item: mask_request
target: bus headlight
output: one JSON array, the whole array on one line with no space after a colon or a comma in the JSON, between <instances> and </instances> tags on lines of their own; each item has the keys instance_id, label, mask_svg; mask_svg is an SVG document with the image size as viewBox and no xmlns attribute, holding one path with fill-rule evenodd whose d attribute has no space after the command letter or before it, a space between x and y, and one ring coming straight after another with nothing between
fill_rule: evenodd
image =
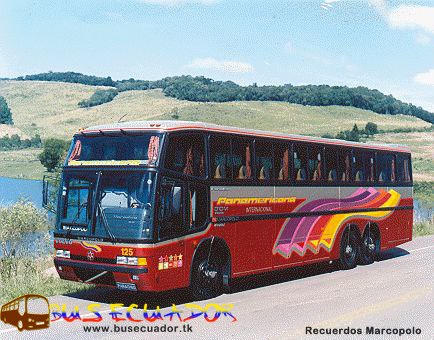
<instances>
[{"instance_id":1,"label":"bus headlight","mask_svg":"<svg viewBox=\"0 0 434 340\"><path fill-rule=\"evenodd\" d=\"M70 251L68 250L56 250L56 257L63 258L70 258Z\"/></svg>"},{"instance_id":2,"label":"bus headlight","mask_svg":"<svg viewBox=\"0 0 434 340\"><path fill-rule=\"evenodd\" d=\"M145 258L135 257L117 256L117 260L116 263L119 264L123 265L142 266L146 266L147 264L147 259Z\"/></svg>"}]
</instances>

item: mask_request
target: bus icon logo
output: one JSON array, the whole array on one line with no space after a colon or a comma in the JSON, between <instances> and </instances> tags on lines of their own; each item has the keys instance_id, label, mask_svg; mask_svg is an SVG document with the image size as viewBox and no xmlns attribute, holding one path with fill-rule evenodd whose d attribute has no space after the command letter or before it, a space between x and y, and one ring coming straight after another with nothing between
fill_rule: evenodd
<instances>
[{"instance_id":1,"label":"bus icon logo","mask_svg":"<svg viewBox=\"0 0 434 340\"><path fill-rule=\"evenodd\" d=\"M17 298L1 306L0 320L7 324L10 324L16 327L19 331L28 330L33 330L47 328L50 326L50 317L48 300L43 296L39 295L29 294Z\"/></svg>"}]
</instances>

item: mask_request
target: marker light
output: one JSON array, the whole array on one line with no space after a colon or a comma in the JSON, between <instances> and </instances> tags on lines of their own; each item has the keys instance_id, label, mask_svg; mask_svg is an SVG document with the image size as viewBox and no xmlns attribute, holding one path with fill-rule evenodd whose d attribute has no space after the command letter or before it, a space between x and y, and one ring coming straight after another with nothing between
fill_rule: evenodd
<instances>
[{"instance_id":1,"label":"marker light","mask_svg":"<svg viewBox=\"0 0 434 340\"><path fill-rule=\"evenodd\" d=\"M70 258L70 251L68 250L56 250L56 257L63 258Z\"/></svg>"},{"instance_id":2,"label":"marker light","mask_svg":"<svg viewBox=\"0 0 434 340\"><path fill-rule=\"evenodd\" d=\"M117 256L117 264L125 265L140 266L146 266L147 264L147 259L145 258L131 257L121 256Z\"/></svg>"}]
</instances>

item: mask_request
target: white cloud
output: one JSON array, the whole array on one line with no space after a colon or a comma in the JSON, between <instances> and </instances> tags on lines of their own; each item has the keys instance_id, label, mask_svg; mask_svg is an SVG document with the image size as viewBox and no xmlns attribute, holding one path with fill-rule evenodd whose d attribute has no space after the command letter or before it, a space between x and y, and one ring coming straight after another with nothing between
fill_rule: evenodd
<instances>
[{"instance_id":1,"label":"white cloud","mask_svg":"<svg viewBox=\"0 0 434 340\"><path fill-rule=\"evenodd\" d=\"M191 68L200 69L204 69L217 71L231 73L247 73L255 71L252 65L248 63L237 61L219 60L212 58L195 58L187 67Z\"/></svg>"},{"instance_id":2,"label":"white cloud","mask_svg":"<svg viewBox=\"0 0 434 340\"><path fill-rule=\"evenodd\" d=\"M333 7L332 4L336 2L338 2L341 0L326 0L321 3L320 7L326 10L328 10Z\"/></svg>"},{"instance_id":3,"label":"white cloud","mask_svg":"<svg viewBox=\"0 0 434 340\"><path fill-rule=\"evenodd\" d=\"M421 30L434 35L434 7L415 5L400 5L396 7L389 7L387 1L383 0L370 0L369 2L385 19L391 27L405 29L405 28Z\"/></svg>"},{"instance_id":4,"label":"white cloud","mask_svg":"<svg viewBox=\"0 0 434 340\"><path fill-rule=\"evenodd\" d=\"M421 84L434 86L434 69L431 69L426 72L420 73L415 75L414 80L416 82Z\"/></svg>"},{"instance_id":5,"label":"white cloud","mask_svg":"<svg viewBox=\"0 0 434 340\"><path fill-rule=\"evenodd\" d=\"M388 21L392 27L403 28L412 28L421 29L427 32L434 34L434 7L423 6L415 5L402 5L389 11L388 17Z\"/></svg>"},{"instance_id":6,"label":"white cloud","mask_svg":"<svg viewBox=\"0 0 434 340\"><path fill-rule=\"evenodd\" d=\"M136 0L143 3L150 4L168 6L173 6L189 4L196 4L211 5L218 2L220 0Z\"/></svg>"}]
</instances>

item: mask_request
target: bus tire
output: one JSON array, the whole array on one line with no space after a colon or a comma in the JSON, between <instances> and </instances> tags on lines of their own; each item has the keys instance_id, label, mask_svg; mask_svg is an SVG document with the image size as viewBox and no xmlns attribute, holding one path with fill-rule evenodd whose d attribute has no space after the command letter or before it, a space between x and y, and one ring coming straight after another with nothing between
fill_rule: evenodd
<instances>
[{"instance_id":1,"label":"bus tire","mask_svg":"<svg viewBox=\"0 0 434 340\"><path fill-rule=\"evenodd\" d=\"M18 331L21 331L19 332L23 331L23 324L22 320L19 320L17 324L17 327Z\"/></svg>"},{"instance_id":2,"label":"bus tire","mask_svg":"<svg viewBox=\"0 0 434 340\"><path fill-rule=\"evenodd\" d=\"M193 264L191 282L190 288L192 295L195 300L206 300L221 295L223 292L223 274L224 264L220 259L215 256L203 256L202 256L194 260Z\"/></svg>"},{"instance_id":3,"label":"bus tire","mask_svg":"<svg viewBox=\"0 0 434 340\"><path fill-rule=\"evenodd\" d=\"M359 239L356 232L354 232L351 230L358 227L348 225L342 235L340 243L340 254L339 265L340 269L347 270L356 267L360 251Z\"/></svg>"},{"instance_id":4,"label":"bus tire","mask_svg":"<svg viewBox=\"0 0 434 340\"><path fill-rule=\"evenodd\" d=\"M360 259L360 263L364 265L372 264L378 257L380 250L380 238L378 230L375 225L369 222L366 226L362 239L361 244Z\"/></svg>"}]
</instances>

